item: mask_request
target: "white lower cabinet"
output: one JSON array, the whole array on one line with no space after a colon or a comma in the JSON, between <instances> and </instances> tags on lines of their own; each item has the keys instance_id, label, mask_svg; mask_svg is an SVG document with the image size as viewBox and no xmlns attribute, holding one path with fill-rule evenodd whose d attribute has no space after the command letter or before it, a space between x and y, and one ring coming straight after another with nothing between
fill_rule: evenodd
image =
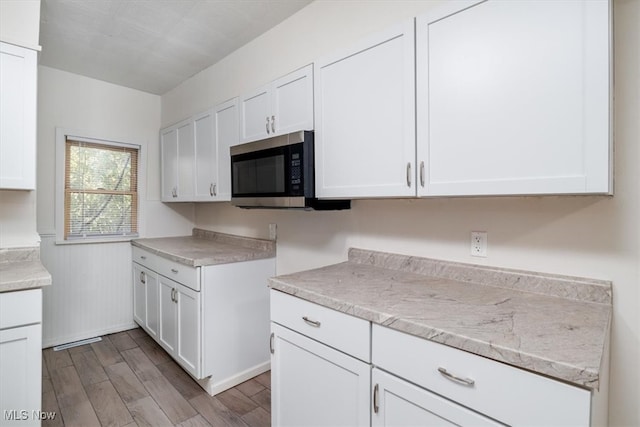
<instances>
[{"instance_id":1,"label":"white lower cabinet","mask_svg":"<svg viewBox=\"0 0 640 427\"><path fill-rule=\"evenodd\" d=\"M136 263L133 264L134 282L134 319L138 324L143 325L149 334L155 337L158 331L158 293L159 293L157 276L154 272Z\"/></svg>"},{"instance_id":2,"label":"white lower cabinet","mask_svg":"<svg viewBox=\"0 0 640 427\"><path fill-rule=\"evenodd\" d=\"M0 293L0 426L40 426L41 394L42 380L41 376L42 350L42 292L40 288L22 291Z\"/></svg>"},{"instance_id":3,"label":"white lower cabinet","mask_svg":"<svg viewBox=\"0 0 640 427\"><path fill-rule=\"evenodd\" d=\"M370 420L369 411L370 365L323 344L274 323L272 327L273 338L272 375L272 422L274 426L369 426Z\"/></svg>"},{"instance_id":4,"label":"white lower cabinet","mask_svg":"<svg viewBox=\"0 0 640 427\"><path fill-rule=\"evenodd\" d=\"M324 307L272 289L271 295L272 407L272 425L277 426L448 426L494 426L507 425L530 426L596 426L606 421L606 403L601 407L600 394L460 350L388 328Z\"/></svg>"},{"instance_id":5,"label":"white lower cabinet","mask_svg":"<svg viewBox=\"0 0 640 427\"><path fill-rule=\"evenodd\" d=\"M466 417L467 408L508 425L529 426L590 426L592 396L590 391L447 346L378 325L372 325L372 362L374 366L412 383L425 393L435 393L452 404L446 405L440 401L420 399L415 403L444 418L459 414L465 422L454 422L458 425L486 425L491 421L481 416L477 419Z\"/></svg>"},{"instance_id":6,"label":"white lower cabinet","mask_svg":"<svg viewBox=\"0 0 640 427\"><path fill-rule=\"evenodd\" d=\"M159 276L160 296L160 332L159 336L160 342L177 360L181 366L196 378L201 378L200 348L201 342L200 336L201 324L201 314L200 293L163 276Z\"/></svg>"},{"instance_id":7,"label":"white lower cabinet","mask_svg":"<svg viewBox=\"0 0 640 427\"><path fill-rule=\"evenodd\" d=\"M372 426L376 427L405 426L421 426L425 427L438 426L463 426L467 425L480 426L501 426L504 425L488 418L429 391L414 385L393 375L387 373L375 367L372 372L372 384L374 384Z\"/></svg>"},{"instance_id":8,"label":"white lower cabinet","mask_svg":"<svg viewBox=\"0 0 640 427\"><path fill-rule=\"evenodd\" d=\"M261 259L228 264L192 267L164 258L135 246L133 252L134 296L134 320L171 355L178 364L195 379L210 394L216 394L268 370L270 366L269 349L269 298L267 284L268 278L275 275L275 258Z\"/></svg>"}]
</instances>

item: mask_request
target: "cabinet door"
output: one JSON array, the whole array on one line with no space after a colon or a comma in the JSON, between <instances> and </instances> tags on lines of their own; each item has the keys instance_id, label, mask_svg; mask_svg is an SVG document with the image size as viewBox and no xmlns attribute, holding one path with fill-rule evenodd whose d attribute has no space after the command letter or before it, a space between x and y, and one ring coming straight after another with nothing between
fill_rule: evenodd
<instances>
[{"instance_id":1,"label":"cabinet door","mask_svg":"<svg viewBox=\"0 0 640 427\"><path fill-rule=\"evenodd\" d=\"M215 124L213 111L210 110L196 116L193 121L194 125L195 165L195 172L196 176L195 183L195 199L205 201L210 200L214 200L216 197L218 181L218 155L217 142L215 136Z\"/></svg>"},{"instance_id":2,"label":"cabinet door","mask_svg":"<svg viewBox=\"0 0 640 427\"><path fill-rule=\"evenodd\" d=\"M503 425L447 399L416 386L378 369L374 367L372 371L373 399L373 405L372 426L380 427L392 426L396 427L407 426L437 427L444 426L503 426Z\"/></svg>"},{"instance_id":3,"label":"cabinet door","mask_svg":"<svg viewBox=\"0 0 640 427\"><path fill-rule=\"evenodd\" d=\"M169 354L174 355L177 341L177 310L175 300L176 289L179 284L160 275L158 276L159 288L159 294L160 298L159 305L160 313L159 311L160 324L159 337L160 343Z\"/></svg>"},{"instance_id":4,"label":"cabinet door","mask_svg":"<svg viewBox=\"0 0 640 427\"><path fill-rule=\"evenodd\" d=\"M0 330L0 416L2 416L2 426L40 426L40 421L33 418L33 411L41 410L41 362L42 340L41 324Z\"/></svg>"},{"instance_id":5,"label":"cabinet door","mask_svg":"<svg viewBox=\"0 0 640 427\"><path fill-rule=\"evenodd\" d=\"M453 3L441 11L417 19L417 99L418 163L423 167L419 195L491 195L514 194L604 193L611 192L610 109L609 1L605 0L581 1L529 1L509 2L491 0L463 8Z\"/></svg>"},{"instance_id":6,"label":"cabinet door","mask_svg":"<svg viewBox=\"0 0 640 427\"><path fill-rule=\"evenodd\" d=\"M148 270L145 275L146 284L146 303L145 307L146 311L146 323L145 321L146 330L152 337L157 337L159 326L159 291L158 276L155 272Z\"/></svg>"},{"instance_id":7,"label":"cabinet door","mask_svg":"<svg viewBox=\"0 0 640 427\"><path fill-rule=\"evenodd\" d=\"M218 152L218 184L216 189L216 200L225 201L230 200L231 194L230 150L230 147L239 143L238 106L238 99L235 98L231 100L219 105L215 109L215 124L214 129Z\"/></svg>"},{"instance_id":8,"label":"cabinet door","mask_svg":"<svg viewBox=\"0 0 640 427\"><path fill-rule=\"evenodd\" d=\"M271 129L271 106L269 85L266 85L241 97L240 102L240 138L241 142L248 142L269 137L273 133Z\"/></svg>"},{"instance_id":9,"label":"cabinet door","mask_svg":"<svg viewBox=\"0 0 640 427\"><path fill-rule=\"evenodd\" d=\"M134 321L144 328L146 325L146 306L147 302L146 295L147 270L138 264L133 262L133 295L134 305L133 309Z\"/></svg>"},{"instance_id":10,"label":"cabinet door","mask_svg":"<svg viewBox=\"0 0 640 427\"><path fill-rule=\"evenodd\" d=\"M279 135L301 130L313 130L313 68L311 64L273 82L271 89L272 92L271 97L272 106L271 119L271 129L275 135Z\"/></svg>"},{"instance_id":11,"label":"cabinet door","mask_svg":"<svg viewBox=\"0 0 640 427\"><path fill-rule=\"evenodd\" d=\"M277 426L370 426L370 366L356 359L297 333L272 323L273 351L271 363L272 373L272 425Z\"/></svg>"},{"instance_id":12,"label":"cabinet door","mask_svg":"<svg viewBox=\"0 0 640 427\"><path fill-rule=\"evenodd\" d=\"M172 127L161 131L161 170L162 192L162 202L174 201L177 196L177 184L178 156L177 144L178 140L178 133L176 128Z\"/></svg>"},{"instance_id":13,"label":"cabinet door","mask_svg":"<svg viewBox=\"0 0 640 427\"><path fill-rule=\"evenodd\" d=\"M32 50L4 43L0 43L0 165L0 189L18 189L31 190L35 189L36 151L36 114L37 92L37 53Z\"/></svg>"},{"instance_id":14,"label":"cabinet door","mask_svg":"<svg viewBox=\"0 0 640 427\"><path fill-rule=\"evenodd\" d=\"M195 150L194 127L193 121L190 120L178 126L177 131L178 171L177 186L177 199L180 201L193 201L195 193Z\"/></svg>"},{"instance_id":15,"label":"cabinet door","mask_svg":"<svg viewBox=\"0 0 640 427\"><path fill-rule=\"evenodd\" d=\"M315 118L316 194L322 198L404 197L415 195L415 77L414 28L413 21L374 36L354 48L315 63L314 77L315 81Z\"/></svg>"},{"instance_id":16,"label":"cabinet door","mask_svg":"<svg viewBox=\"0 0 640 427\"><path fill-rule=\"evenodd\" d=\"M201 366L201 314L200 293L181 285L176 285L175 297L177 329L177 350L176 355L178 363L186 370L197 378L200 378Z\"/></svg>"}]
</instances>

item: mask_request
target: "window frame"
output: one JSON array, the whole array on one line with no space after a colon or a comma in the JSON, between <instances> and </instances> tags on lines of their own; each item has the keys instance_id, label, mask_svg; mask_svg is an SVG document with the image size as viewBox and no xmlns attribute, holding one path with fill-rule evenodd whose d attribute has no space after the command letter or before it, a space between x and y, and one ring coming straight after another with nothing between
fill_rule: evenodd
<instances>
[{"instance_id":1,"label":"window frame","mask_svg":"<svg viewBox=\"0 0 640 427\"><path fill-rule=\"evenodd\" d=\"M116 242L127 242L140 237L142 233L142 225L140 219L143 215L141 202L144 185L142 179L145 175L144 170L145 149L143 144L129 142L119 138L107 138L84 131L73 131L60 128L56 128L56 161L55 212L56 244L82 244ZM138 150L137 176L135 177L137 184L137 214L135 218L137 233L128 235L111 235L99 236L93 235L85 237L74 236L70 238L65 238L66 190L66 169L67 139L80 142L84 142L111 147L121 147Z\"/></svg>"}]
</instances>

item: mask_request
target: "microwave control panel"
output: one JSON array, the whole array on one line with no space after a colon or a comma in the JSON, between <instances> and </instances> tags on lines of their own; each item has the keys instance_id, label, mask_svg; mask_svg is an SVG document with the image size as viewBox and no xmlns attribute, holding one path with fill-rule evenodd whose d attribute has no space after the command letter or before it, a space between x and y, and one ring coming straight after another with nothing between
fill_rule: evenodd
<instances>
[{"instance_id":1,"label":"microwave control panel","mask_svg":"<svg viewBox=\"0 0 640 427\"><path fill-rule=\"evenodd\" d=\"M298 152L292 152L290 159L290 177L291 189L294 194L298 194L302 191L301 187L302 179L302 163L301 154Z\"/></svg>"}]
</instances>

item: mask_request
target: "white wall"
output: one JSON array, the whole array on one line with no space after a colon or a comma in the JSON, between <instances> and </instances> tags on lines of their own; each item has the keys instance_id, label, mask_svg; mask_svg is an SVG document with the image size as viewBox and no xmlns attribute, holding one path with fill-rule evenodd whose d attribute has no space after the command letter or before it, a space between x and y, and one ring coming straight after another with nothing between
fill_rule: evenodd
<instances>
[{"instance_id":1,"label":"white wall","mask_svg":"<svg viewBox=\"0 0 640 427\"><path fill-rule=\"evenodd\" d=\"M34 49L39 48L40 5L40 0L0 0L0 40Z\"/></svg>"},{"instance_id":2,"label":"white wall","mask_svg":"<svg viewBox=\"0 0 640 427\"><path fill-rule=\"evenodd\" d=\"M0 190L0 248L37 247L40 242L40 238L36 230L36 193L33 191L20 191Z\"/></svg>"},{"instance_id":3,"label":"white wall","mask_svg":"<svg viewBox=\"0 0 640 427\"><path fill-rule=\"evenodd\" d=\"M40 241L36 231L36 196L34 191L12 191L0 190L0 248L23 247L31 247L38 246ZM40 0L0 0L0 40L32 48L38 47L39 35Z\"/></svg>"},{"instance_id":4,"label":"white wall","mask_svg":"<svg viewBox=\"0 0 640 427\"><path fill-rule=\"evenodd\" d=\"M640 365L640 291L640 205L639 97L640 3L636 0L615 0L615 122L616 146L615 197L522 197L355 201L350 212L317 212L242 210L225 203L196 205L196 225L204 228L252 236L267 237L269 222L278 223L278 273L285 273L345 260L348 246L352 246L452 260L612 280L614 288L614 311L611 357L610 424L618 426L640 425ZM221 101L230 98L304 65L367 34L423 12L436 3L424 1L316 1L280 25L179 86L162 97L162 124L168 125ZM489 254L486 260L469 256L469 234L470 230L486 230L489 234Z\"/></svg>"},{"instance_id":5,"label":"white wall","mask_svg":"<svg viewBox=\"0 0 640 427\"><path fill-rule=\"evenodd\" d=\"M159 148L158 133L160 126L160 97L51 68L39 66L37 213L38 232L42 235L41 257L44 265L52 274L53 286L44 290L43 345L48 346L94 336L132 326L132 288L131 251L129 242L113 243L62 245L55 245L55 127L79 131L83 135L139 144L143 147L142 169L147 170L140 180L140 235L146 237L190 234L193 222L193 204L165 205L160 202Z\"/></svg>"}]
</instances>

